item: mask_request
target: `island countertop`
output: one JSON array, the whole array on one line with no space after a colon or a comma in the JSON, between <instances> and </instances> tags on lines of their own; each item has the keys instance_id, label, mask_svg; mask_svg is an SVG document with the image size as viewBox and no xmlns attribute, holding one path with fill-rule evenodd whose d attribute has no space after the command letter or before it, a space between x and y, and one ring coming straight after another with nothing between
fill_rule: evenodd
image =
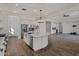
<instances>
[{"instance_id":1,"label":"island countertop","mask_svg":"<svg viewBox=\"0 0 79 59\"><path fill-rule=\"evenodd\" d=\"M31 34L27 34L34 37L37 37L48 36L47 32L46 34L44 33L35 33Z\"/></svg>"}]
</instances>

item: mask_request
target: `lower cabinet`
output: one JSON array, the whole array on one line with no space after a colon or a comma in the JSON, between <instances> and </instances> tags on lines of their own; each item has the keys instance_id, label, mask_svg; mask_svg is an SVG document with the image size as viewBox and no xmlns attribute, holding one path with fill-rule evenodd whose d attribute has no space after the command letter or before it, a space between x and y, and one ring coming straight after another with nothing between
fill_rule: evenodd
<instances>
[{"instance_id":1,"label":"lower cabinet","mask_svg":"<svg viewBox=\"0 0 79 59\"><path fill-rule=\"evenodd\" d=\"M4 41L5 37L0 37L0 56L4 56L5 52L5 47L3 43L6 43Z\"/></svg>"},{"instance_id":2,"label":"lower cabinet","mask_svg":"<svg viewBox=\"0 0 79 59\"><path fill-rule=\"evenodd\" d=\"M39 50L40 49L45 48L48 44L48 36L44 35L46 36L35 36L26 34L24 38L25 43L35 51Z\"/></svg>"},{"instance_id":3,"label":"lower cabinet","mask_svg":"<svg viewBox=\"0 0 79 59\"><path fill-rule=\"evenodd\" d=\"M2 37L0 37L0 56L4 56L5 55L6 45L7 47L8 38Z\"/></svg>"},{"instance_id":4,"label":"lower cabinet","mask_svg":"<svg viewBox=\"0 0 79 59\"><path fill-rule=\"evenodd\" d=\"M34 51L36 51L40 49L45 48L48 44L48 36L42 36L40 37L33 37L33 47Z\"/></svg>"}]
</instances>

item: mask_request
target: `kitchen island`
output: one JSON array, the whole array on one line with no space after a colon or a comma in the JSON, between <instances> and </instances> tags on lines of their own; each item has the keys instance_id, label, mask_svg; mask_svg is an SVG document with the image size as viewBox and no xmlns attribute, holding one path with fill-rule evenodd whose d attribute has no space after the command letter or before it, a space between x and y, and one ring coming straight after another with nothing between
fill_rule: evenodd
<instances>
[{"instance_id":1,"label":"kitchen island","mask_svg":"<svg viewBox=\"0 0 79 59\"><path fill-rule=\"evenodd\" d=\"M48 35L43 33L36 33L32 34L26 33L24 35L24 39L25 43L31 47L34 51L36 51L40 49L45 48L48 44Z\"/></svg>"}]
</instances>

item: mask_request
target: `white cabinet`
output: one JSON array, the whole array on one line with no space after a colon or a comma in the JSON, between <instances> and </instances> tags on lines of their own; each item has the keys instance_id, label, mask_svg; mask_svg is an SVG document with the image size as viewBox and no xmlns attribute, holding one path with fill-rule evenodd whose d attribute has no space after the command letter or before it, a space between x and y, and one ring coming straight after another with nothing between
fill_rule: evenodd
<instances>
[{"instance_id":1,"label":"white cabinet","mask_svg":"<svg viewBox=\"0 0 79 59\"><path fill-rule=\"evenodd\" d=\"M7 47L2 44L6 42L4 42L5 37L0 37L0 56L4 56L5 52L5 49ZM1 50L2 50L2 51L1 52Z\"/></svg>"},{"instance_id":2,"label":"white cabinet","mask_svg":"<svg viewBox=\"0 0 79 59\"><path fill-rule=\"evenodd\" d=\"M48 36L49 35L45 34L39 33L41 34L26 34L24 35L24 39L25 43L29 46L35 51L39 50L40 49L45 48L48 44Z\"/></svg>"},{"instance_id":3,"label":"white cabinet","mask_svg":"<svg viewBox=\"0 0 79 59\"><path fill-rule=\"evenodd\" d=\"M32 41L31 36L30 36L26 33L24 33L24 39L25 43L31 47Z\"/></svg>"},{"instance_id":4,"label":"white cabinet","mask_svg":"<svg viewBox=\"0 0 79 59\"><path fill-rule=\"evenodd\" d=\"M48 44L48 36L44 35L46 36L34 37L33 38L33 47L34 51L36 51L40 49L45 48Z\"/></svg>"}]
</instances>

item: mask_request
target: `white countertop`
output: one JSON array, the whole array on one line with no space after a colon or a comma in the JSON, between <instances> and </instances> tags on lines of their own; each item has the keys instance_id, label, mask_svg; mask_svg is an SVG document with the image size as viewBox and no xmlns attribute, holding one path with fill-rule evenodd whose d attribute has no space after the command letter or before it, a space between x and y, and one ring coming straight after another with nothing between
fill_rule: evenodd
<instances>
[{"instance_id":1,"label":"white countertop","mask_svg":"<svg viewBox=\"0 0 79 59\"><path fill-rule=\"evenodd\" d=\"M48 36L48 33L34 33L32 34L25 33L25 35L28 34L27 35L35 37L39 37Z\"/></svg>"},{"instance_id":2,"label":"white countertop","mask_svg":"<svg viewBox=\"0 0 79 59\"><path fill-rule=\"evenodd\" d=\"M36 33L32 34L29 34L34 37L38 37L47 36L47 34L41 33Z\"/></svg>"}]
</instances>

